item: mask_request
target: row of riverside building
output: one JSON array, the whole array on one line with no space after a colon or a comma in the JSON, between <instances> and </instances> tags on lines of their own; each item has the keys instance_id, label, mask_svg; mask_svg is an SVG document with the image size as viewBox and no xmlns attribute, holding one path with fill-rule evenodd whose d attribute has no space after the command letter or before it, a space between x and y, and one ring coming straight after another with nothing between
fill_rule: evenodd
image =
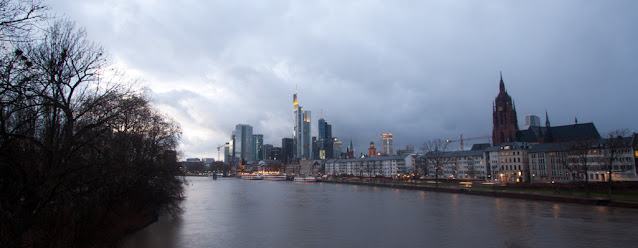
<instances>
[{"instance_id":1,"label":"row of riverside building","mask_svg":"<svg viewBox=\"0 0 638 248\"><path fill-rule=\"evenodd\" d=\"M532 115L526 116L526 123L521 131L518 126L516 110L511 97L507 92L501 75L498 95L493 104L493 119L492 144L475 144L470 151L427 152L421 155L417 154L346 159L326 159L324 173L329 176L347 175L369 177L381 176L386 177L399 177L407 175L422 175L425 179L438 178L468 180L481 180L495 182L524 182L539 183L587 181L597 182L614 181L638 181L637 169L638 153L638 138L635 132L631 134L621 132L602 138L593 123L578 123L576 118L573 125L551 126L547 112L544 128L540 124L540 117Z\"/></svg>"},{"instance_id":2,"label":"row of riverside building","mask_svg":"<svg viewBox=\"0 0 638 248\"><path fill-rule=\"evenodd\" d=\"M608 181L611 174L612 181L638 181L636 168L637 140L636 133L629 137L623 137L617 142L612 139L601 139L586 141L578 141L541 144L531 144L524 142L505 142L498 146L491 146L485 149L465 151L452 151L443 153L439 156L427 154L417 157L420 161L421 170L419 174L427 175L428 178L437 178L480 180L496 182L525 182L540 183L584 181L601 182ZM437 171L435 166L437 158L441 161Z\"/></svg>"},{"instance_id":3,"label":"row of riverside building","mask_svg":"<svg viewBox=\"0 0 638 248\"><path fill-rule=\"evenodd\" d=\"M325 161L324 174L330 176L342 176L347 175L365 177L397 177L415 175L422 175L427 179L442 178L446 179L477 180L496 182L531 182L535 183L568 182L583 180L587 177L589 181L596 182L608 181L610 173L613 181L638 181L636 166L638 152L637 145L637 135L633 133L631 137L623 137L617 146L609 147L611 143L610 139L601 139L585 143L590 147L584 150L573 147L586 142L564 142L545 144L531 144L524 142L505 142L498 146L483 147L475 145L471 151L447 151L438 156L430 154L421 155L413 154L345 159L329 159ZM435 159L440 159L439 170L435 166ZM610 167L605 164L611 159ZM611 157L612 149L616 155Z\"/></svg>"}]
</instances>

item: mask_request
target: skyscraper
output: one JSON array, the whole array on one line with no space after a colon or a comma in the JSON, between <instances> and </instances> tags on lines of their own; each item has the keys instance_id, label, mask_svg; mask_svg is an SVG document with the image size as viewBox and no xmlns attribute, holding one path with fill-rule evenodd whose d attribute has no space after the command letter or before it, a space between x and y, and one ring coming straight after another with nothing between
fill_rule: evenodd
<instances>
[{"instance_id":1,"label":"skyscraper","mask_svg":"<svg viewBox=\"0 0 638 248\"><path fill-rule=\"evenodd\" d=\"M318 122L318 147L320 158L322 153L324 158L335 158L334 153L332 131L331 125L325 120L322 117Z\"/></svg>"},{"instance_id":2,"label":"skyscraper","mask_svg":"<svg viewBox=\"0 0 638 248\"><path fill-rule=\"evenodd\" d=\"M282 161L282 148L280 147L273 147L270 151L270 156L269 154L270 160Z\"/></svg>"},{"instance_id":3,"label":"skyscraper","mask_svg":"<svg viewBox=\"0 0 638 248\"><path fill-rule=\"evenodd\" d=\"M302 159L307 159L311 157L312 146L310 133L311 129L310 121L311 121L311 111L304 111L302 107L298 104L297 97L297 93L296 91L293 97L294 125L293 136L294 148L293 152L295 158Z\"/></svg>"},{"instance_id":4,"label":"skyscraper","mask_svg":"<svg viewBox=\"0 0 638 248\"><path fill-rule=\"evenodd\" d=\"M531 127L539 127L541 126L540 117L537 115L525 115L525 125L521 126L520 129L521 130L526 130L530 128Z\"/></svg>"},{"instance_id":5,"label":"skyscraper","mask_svg":"<svg viewBox=\"0 0 638 248\"><path fill-rule=\"evenodd\" d=\"M342 142L337 139L339 138L335 137L333 139L333 149L334 147L333 156L335 158L341 158L341 155L343 151L342 148Z\"/></svg>"},{"instance_id":6,"label":"skyscraper","mask_svg":"<svg viewBox=\"0 0 638 248\"><path fill-rule=\"evenodd\" d=\"M394 151L393 150L393 134L391 133L383 133L381 136L381 140L383 148L382 153L387 156L388 155L393 155Z\"/></svg>"},{"instance_id":7,"label":"skyscraper","mask_svg":"<svg viewBox=\"0 0 638 248\"><path fill-rule=\"evenodd\" d=\"M230 136L230 140L229 140L227 149L225 149L225 161L228 163L235 165L237 165L237 160L239 159L235 157L235 147L236 133L234 130Z\"/></svg>"},{"instance_id":8,"label":"skyscraper","mask_svg":"<svg viewBox=\"0 0 638 248\"><path fill-rule=\"evenodd\" d=\"M238 124L234 133L235 138L234 139L233 149L234 151L234 157L239 159L243 161L254 161L253 153L254 153L253 147L254 143L253 138L253 130L252 126L245 124Z\"/></svg>"},{"instance_id":9,"label":"skyscraper","mask_svg":"<svg viewBox=\"0 0 638 248\"><path fill-rule=\"evenodd\" d=\"M319 146L319 144L316 136L313 136L312 139L312 154L311 159L320 159Z\"/></svg>"},{"instance_id":10,"label":"skyscraper","mask_svg":"<svg viewBox=\"0 0 638 248\"><path fill-rule=\"evenodd\" d=\"M273 158L271 156L271 152L274 146L270 144L264 144L263 147L263 158L267 160L273 160Z\"/></svg>"},{"instance_id":11,"label":"skyscraper","mask_svg":"<svg viewBox=\"0 0 638 248\"><path fill-rule=\"evenodd\" d=\"M254 141L253 150L253 156L255 161L260 161L264 159L266 159L265 158L263 150L263 135L261 134L254 134L253 137L253 143Z\"/></svg>"},{"instance_id":12,"label":"skyscraper","mask_svg":"<svg viewBox=\"0 0 638 248\"><path fill-rule=\"evenodd\" d=\"M230 152L230 141L224 148L224 162L226 163L230 163L232 162Z\"/></svg>"},{"instance_id":13,"label":"skyscraper","mask_svg":"<svg viewBox=\"0 0 638 248\"><path fill-rule=\"evenodd\" d=\"M499 146L505 142L511 142L515 141L518 129L516 110L514 105L512 99L505 89L503 78L501 73L499 88L499 93L494 102L493 111L493 131L492 135L493 141L493 146Z\"/></svg>"},{"instance_id":14,"label":"skyscraper","mask_svg":"<svg viewBox=\"0 0 638 248\"><path fill-rule=\"evenodd\" d=\"M294 154L293 152L294 148L294 144L293 139L289 138L283 138L282 141L282 163L287 164L291 163L294 158Z\"/></svg>"}]
</instances>

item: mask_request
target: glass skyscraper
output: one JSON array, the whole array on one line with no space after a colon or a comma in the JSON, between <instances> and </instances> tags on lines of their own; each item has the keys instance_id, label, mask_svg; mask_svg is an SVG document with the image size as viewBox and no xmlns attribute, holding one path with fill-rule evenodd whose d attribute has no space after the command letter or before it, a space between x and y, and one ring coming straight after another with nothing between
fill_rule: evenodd
<instances>
[{"instance_id":1,"label":"glass skyscraper","mask_svg":"<svg viewBox=\"0 0 638 248\"><path fill-rule=\"evenodd\" d=\"M249 161L254 161L255 159L253 155L254 153L253 144L254 146L253 135L253 130L252 126L245 124L238 124L234 133L234 137L235 137L234 141L233 146L234 157L246 162Z\"/></svg>"},{"instance_id":2,"label":"glass skyscraper","mask_svg":"<svg viewBox=\"0 0 638 248\"><path fill-rule=\"evenodd\" d=\"M253 150L253 156L255 161L260 161L266 159L267 155L264 155L263 144L263 135L261 134L254 134L253 137L253 143L254 141Z\"/></svg>"},{"instance_id":3,"label":"glass skyscraper","mask_svg":"<svg viewBox=\"0 0 638 248\"><path fill-rule=\"evenodd\" d=\"M294 149L294 157L300 159L307 159L311 158L312 145L311 140L311 127L310 123L311 119L311 111L304 111L302 107L298 104L297 99L297 91L293 97L294 125L293 135Z\"/></svg>"},{"instance_id":4,"label":"glass skyscraper","mask_svg":"<svg viewBox=\"0 0 638 248\"><path fill-rule=\"evenodd\" d=\"M323 154L323 156L320 155L320 159L330 158L334 158L333 140L332 133L332 129L330 124L324 119L320 118L318 122L318 146L319 154Z\"/></svg>"}]
</instances>

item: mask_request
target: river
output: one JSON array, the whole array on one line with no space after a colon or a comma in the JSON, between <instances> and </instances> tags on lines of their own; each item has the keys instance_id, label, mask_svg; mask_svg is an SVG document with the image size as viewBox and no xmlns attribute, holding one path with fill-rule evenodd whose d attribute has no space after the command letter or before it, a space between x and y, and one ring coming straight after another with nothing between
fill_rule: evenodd
<instances>
[{"instance_id":1,"label":"river","mask_svg":"<svg viewBox=\"0 0 638 248\"><path fill-rule=\"evenodd\" d=\"M204 177L189 177L186 192L187 199L183 203L184 213L178 218L163 217L157 222L140 231L125 238L120 244L121 248L138 247L635 247L638 243L638 210L630 209L479 196L328 183L302 183L286 181L255 181L225 178L214 180Z\"/></svg>"}]
</instances>

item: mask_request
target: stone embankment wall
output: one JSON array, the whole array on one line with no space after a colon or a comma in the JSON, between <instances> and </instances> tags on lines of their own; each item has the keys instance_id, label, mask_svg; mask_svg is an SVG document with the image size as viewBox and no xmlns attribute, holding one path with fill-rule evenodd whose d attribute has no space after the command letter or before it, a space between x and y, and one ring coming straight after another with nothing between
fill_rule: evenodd
<instances>
[{"instance_id":1,"label":"stone embankment wall","mask_svg":"<svg viewBox=\"0 0 638 248\"><path fill-rule=\"evenodd\" d=\"M452 193L498 197L532 200L537 200L558 202L565 203L573 203L593 205L599 205L630 208L638 208L638 202L632 201L621 201L617 200L593 197L584 197L561 195L535 193L515 192L511 192L499 190L491 190L467 188L441 187L419 185L415 184L414 185L399 183L383 183L369 182L343 181L323 180L323 182L373 186L380 187L415 190L424 190L428 191Z\"/></svg>"}]
</instances>

